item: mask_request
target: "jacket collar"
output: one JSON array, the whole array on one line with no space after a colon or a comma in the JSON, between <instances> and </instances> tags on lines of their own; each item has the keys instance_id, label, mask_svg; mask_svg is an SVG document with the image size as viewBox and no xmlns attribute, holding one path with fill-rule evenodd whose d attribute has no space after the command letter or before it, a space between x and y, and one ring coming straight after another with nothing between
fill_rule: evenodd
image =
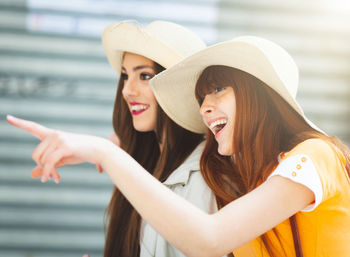
<instances>
[{"instance_id":1,"label":"jacket collar","mask_svg":"<svg viewBox=\"0 0 350 257\"><path fill-rule=\"evenodd\" d=\"M162 183L169 186L180 184L185 186L188 182L192 172L194 171L198 171L200 170L199 165L200 158L205 145L205 140L198 145L182 164L172 172L170 176Z\"/></svg>"}]
</instances>

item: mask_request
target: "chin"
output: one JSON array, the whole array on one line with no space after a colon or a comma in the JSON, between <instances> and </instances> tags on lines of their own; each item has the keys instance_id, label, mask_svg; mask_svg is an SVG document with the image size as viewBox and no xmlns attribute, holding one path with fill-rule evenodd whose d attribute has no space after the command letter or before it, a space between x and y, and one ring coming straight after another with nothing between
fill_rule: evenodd
<instances>
[{"instance_id":1,"label":"chin","mask_svg":"<svg viewBox=\"0 0 350 257\"><path fill-rule=\"evenodd\" d=\"M232 151L229 151L218 148L218 153L223 156L228 156L232 155L231 152Z\"/></svg>"},{"instance_id":2,"label":"chin","mask_svg":"<svg viewBox=\"0 0 350 257\"><path fill-rule=\"evenodd\" d=\"M219 144L218 149L218 153L223 156L229 156L233 155L233 151L230 147L226 146L221 146L221 148Z\"/></svg>"},{"instance_id":3,"label":"chin","mask_svg":"<svg viewBox=\"0 0 350 257\"><path fill-rule=\"evenodd\" d=\"M137 131L142 132L146 132L153 131L154 129L153 127L148 125L149 124L137 124L133 123L134 129Z\"/></svg>"},{"instance_id":4,"label":"chin","mask_svg":"<svg viewBox=\"0 0 350 257\"><path fill-rule=\"evenodd\" d=\"M147 127L135 126L134 125L135 130L141 132L146 132L153 131L153 129Z\"/></svg>"}]
</instances>

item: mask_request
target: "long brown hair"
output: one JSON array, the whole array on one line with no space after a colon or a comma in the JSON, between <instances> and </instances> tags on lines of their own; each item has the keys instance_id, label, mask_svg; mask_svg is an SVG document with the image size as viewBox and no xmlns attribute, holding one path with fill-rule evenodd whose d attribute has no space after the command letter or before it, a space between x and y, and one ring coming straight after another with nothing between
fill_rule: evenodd
<instances>
[{"instance_id":1,"label":"long brown hair","mask_svg":"<svg viewBox=\"0 0 350 257\"><path fill-rule=\"evenodd\" d=\"M203 135L193 133L179 126L169 118L158 105L157 116L156 132L140 132L135 130L132 123L132 117L128 108L127 104L123 98L122 93L124 82L120 77L114 105L113 118L113 126L116 134L119 136L122 148L128 153L148 171L161 181L166 180L173 170L175 170L189 155L203 139ZM135 257L139 256L140 250L140 239L141 217L129 202L115 186L108 208L106 211L106 222L107 226L106 241L104 251L104 257ZM165 68L154 62L156 73L161 72ZM163 146L162 151L158 148L161 142Z\"/></svg>"},{"instance_id":2,"label":"long brown hair","mask_svg":"<svg viewBox=\"0 0 350 257\"><path fill-rule=\"evenodd\" d=\"M207 133L207 142L200 161L200 166L203 177L216 196L218 207L221 208L232 201L251 191L263 182L278 164L278 155L283 152L288 152L299 143L311 138L321 138L342 151L346 159L346 167L350 176L350 158L349 149L336 138L326 136L309 126L301 116L277 93L257 78L243 71L230 67L217 65L207 67L199 77L196 87L196 97L201 104L205 95L217 87L233 87L236 101L236 112L233 141L233 147L234 157L220 156L217 150L218 146L211 132ZM278 252L265 232L260 238L270 256L287 256L282 246L282 253ZM290 221L297 257L302 256L302 250L299 239L299 232L294 215ZM281 243L277 230L273 229L274 234Z\"/></svg>"}]
</instances>

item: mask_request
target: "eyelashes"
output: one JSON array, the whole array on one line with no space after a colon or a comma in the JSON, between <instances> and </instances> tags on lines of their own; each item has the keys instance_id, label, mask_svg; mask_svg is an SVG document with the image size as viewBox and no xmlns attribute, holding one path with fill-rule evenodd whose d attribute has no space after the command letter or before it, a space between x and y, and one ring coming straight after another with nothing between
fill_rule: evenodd
<instances>
[{"instance_id":1,"label":"eyelashes","mask_svg":"<svg viewBox=\"0 0 350 257\"><path fill-rule=\"evenodd\" d=\"M227 88L225 87L213 87L210 91L206 92L202 92L202 94L201 95L197 95L197 101L200 107L202 105L204 100L205 96L211 94L215 94L223 91Z\"/></svg>"},{"instance_id":2,"label":"eyelashes","mask_svg":"<svg viewBox=\"0 0 350 257\"><path fill-rule=\"evenodd\" d=\"M146 81L152 79L154 76L154 74L146 73L140 73L139 75L139 79L143 81ZM128 74L123 72L122 74L121 72L121 79L125 81L128 80L129 77Z\"/></svg>"},{"instance_id":3,"label":"eyelashes","mask_svg":"<svg viewBox=\"0 0 350 257\"><path fill-rule=\"evenodd\" d=\"M149 80L155 76L153 74L145 73L141 73L140 75L140 79L143 80Z\"/></svg>"},{"instance_id":4,"label":"eyelashes","mask_svg":"<svg viewBox=\"0 0 350 257\"><path fill-rule=\"evenodd\" d=\"M226 89L225 87L216 87L218 88L214 88L214 92L217 93L218 93Z\"/></svg>"},{"instance_id":5,"label":"eyelashes","mask_svg":"<svg viewBox=\"0 0 350 257\"><path fill-rule=\"evenodd\" d=\"M121 73L121 79L125 81L126 80L128 79L128 75L125 73Z\"/></svg>"}]
</instances>

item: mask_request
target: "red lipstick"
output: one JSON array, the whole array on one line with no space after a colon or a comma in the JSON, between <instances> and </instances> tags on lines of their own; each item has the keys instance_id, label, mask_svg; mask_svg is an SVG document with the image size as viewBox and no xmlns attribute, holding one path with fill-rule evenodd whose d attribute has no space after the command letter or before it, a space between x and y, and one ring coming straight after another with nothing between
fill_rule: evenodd
<instances>
[{"instance_id":1,"label":"red lipstick","mask_svg":"<svg viewBox=\"0 0 350 257\"><path fill-rule=\"evenodd\" d=\"M150 107L149 105L137 102L131 102L129 103L131 106L131 111L132 115L138 115L144 112ZM141 108L136 107L138 106L141 106Z\"/></svg>"}]
</instances>

